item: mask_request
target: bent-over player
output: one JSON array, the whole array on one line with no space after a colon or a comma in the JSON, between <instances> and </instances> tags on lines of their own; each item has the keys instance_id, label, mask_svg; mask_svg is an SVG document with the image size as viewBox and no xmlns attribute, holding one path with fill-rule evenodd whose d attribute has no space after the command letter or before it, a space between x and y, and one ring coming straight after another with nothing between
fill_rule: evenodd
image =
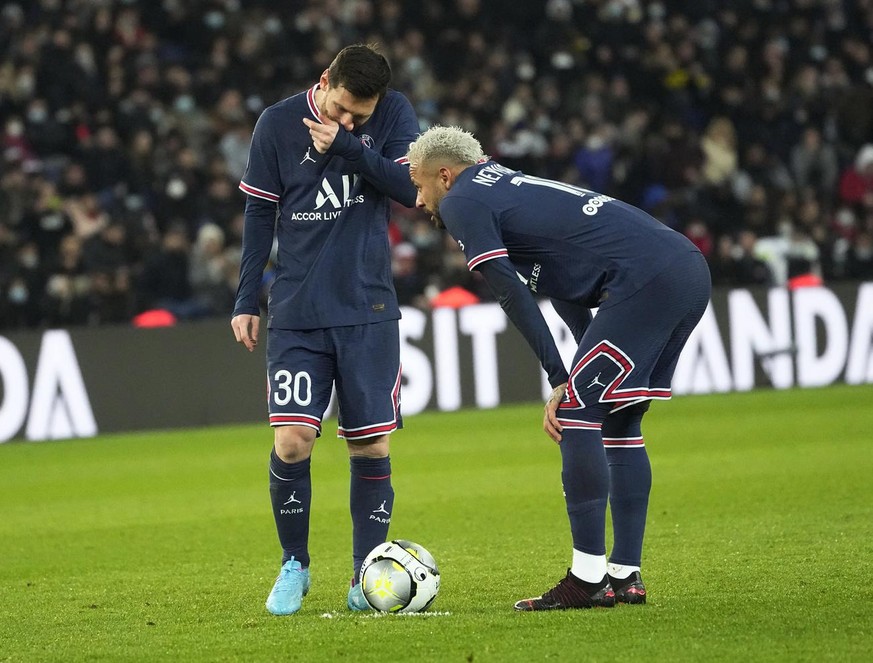
<instances>
[{"instance_id":1,"label":"bent-over player","mask_svg":"<svg viewBox=\"0 0 873 663\"><path fill-rule=\"evenodd\" d=\"M455 127L432 127L409 147L410 174L418 190L417 203L457 240L470 268L482 274L504 310L537 354L553 389L545 407L544 429L561 447L563 485L573 542L572 564L564 578L542 596L517 601L515 608L522 611L613 606L615 602L644 603L647 596L640 569L651 473L640 425L652 399L670 399L672 377L681 349L708 305L711 287L707 263L690 241L637 208L596 192L514 171L486 158L474 136ZM571 369L567 372L533 295L548 297L579 343ZM609 498L615 540L608 562L605 553L605 516ZM599 309L592 321L591 308Z\"/></svg>"}]
</instances>

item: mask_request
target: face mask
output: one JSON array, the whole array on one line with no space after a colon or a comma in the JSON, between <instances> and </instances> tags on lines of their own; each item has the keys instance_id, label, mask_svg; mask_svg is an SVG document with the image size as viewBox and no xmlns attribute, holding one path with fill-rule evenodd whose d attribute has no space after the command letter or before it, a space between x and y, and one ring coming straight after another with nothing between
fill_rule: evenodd
<instances>
[{"instance_id":1,"label":"face mask","mask_svg":"<svg viewBox=\"0 0 873 663\"><path fill-rule=\"evenodd\" d=\"M8 299L15 304L22 304L27 302L29 295L27 288L22 283L17 283L12 285L8 293Z\"/></svg>"},{"instance_id":2,"label":"face mask","mask_svg":"<svg viewBox=\"0 0 873 663\"><path fill-rule=\"evenodd\" d=\"M181 95L174 101L174 106L177 111L181 113L187 113L191 112L194 108L194 102L193 98L189 95Z\"/></svg>"},{"instance_id":3,"label":"face mask","mask_svg":"<svg viewBox=\"0 0 873 663\"><path fill-rule=\"evenodd\" d=\"M47 112L44 108L36 107L27 112L27 117L28 121L34 124L40 124L45 122L48 116Z\"/></svg>"},{"instance_id":4,"label":"face mask","mask_svg":"<svg viewBox=\"0 0 873 663\"><path fill-rule=\"evenodd\" d=\"M20 137L23 133L23 125L20 121L16 120L12 120L7 123L6 128L6 132L8 136L13 137Z\"/></svg>"},{"instance_id":5,"label":"face mask","mask_svg":"<svg viewBox=\"0 0 873 663\"><path fill-rule=\"evenodd\" d=\"M35 88L35 77L28 73L20 75L16 81L16 89L19 95L25 98L33 96Z\"/></svg>"},{"instance_id":6,"label":"face mask","mask_svg":"<svg viewBox=\"0 0 873 663\"><path fill-rule=\"evenodd\" d=\"M204 23L210 28L216 30L222 28L225 23L225 17L220 11L209 11L204 17Z\"/></svg>"}]
</instances>

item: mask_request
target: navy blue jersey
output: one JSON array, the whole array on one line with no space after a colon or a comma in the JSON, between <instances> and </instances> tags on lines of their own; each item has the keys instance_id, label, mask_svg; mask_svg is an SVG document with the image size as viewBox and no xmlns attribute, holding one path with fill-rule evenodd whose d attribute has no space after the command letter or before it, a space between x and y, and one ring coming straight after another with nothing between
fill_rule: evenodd
<instances>
[{"instance_id":1,"label":"navy blue jersey","mask_svg":"<svg viewBox=\"0 0 873 663\"><path fill-rule=\"evenodd\" d=\"M591 320L589 308L599 307L601 313L635 295L681 254L698 251L689 240L633 206L589 190L512 171L491 160L463 170L439 205L439 215L466 255L469 270L480 270L505 311L537 354L553 387L567 381L568 375L547 326L530 293L551 299L579 342Z\"/></svg>"},{"instance_id":2,"label":"navy blue jersey","mask_svg":"<svg viewBox=\"0 0 873 663\"><path fill-rule=\"evenodd\" d=\"M240 185L247 197L240 280L234 314L258 314L258 292L275 233L278 246L275 276L268 302L268 327L300 330L353 325L396 319L400 316L392 279L387 231L389 197L413 207L416 192L409 178L406 150L419 131L413 108L402 94L390 89L367 122L350 134L340 127L336 139L326 154L317 153L303 118L321 121L314 100L316 87L286 99L264 110L254 130L247 168Z\"/></svg>"},{"instance_id":3,"label":"navy blue jersey","mask_svg":"<svg viewBox=\"0 0 873 663\"><path fill-rule=\"evenodd\" d=\"M605 308L632 295L667 266L676 252L696 251L694 245L686 238L637 208L607 196L578 187L509 170L493 160L465 169L441 202L439 210L447 229L458 242L465 254L471 270L491 259L507 256L532 293L589 307Z\"/></svg>"}]
</instances>

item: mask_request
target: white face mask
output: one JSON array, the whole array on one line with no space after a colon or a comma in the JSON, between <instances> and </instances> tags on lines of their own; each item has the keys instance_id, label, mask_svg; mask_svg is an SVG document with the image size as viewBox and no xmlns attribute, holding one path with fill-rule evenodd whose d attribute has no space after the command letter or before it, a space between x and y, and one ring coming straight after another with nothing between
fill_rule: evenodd
<instances>
[{"instance_id":1,"label":"white face mask","mask_svg":"<svg viewBox=\"0 0 873 663\"><path fill-rule=\"evenodd\" d=\"M6 127L6 134L11 137L20 137L23 133L24 128L23 124L20 120L14 119L7 122Z\"/></svg>"},{"instance_id":2,"label":"white face mask","mask_svg":"<svg viewBox=\"0 0 873 663\"><path fill-rule=\"evenodd\" d=\"M22 304L27 302L29 298L29 292L26 286L19 281L13 284L9 289L8 296L9 301L15 304Z\"/></svg>"},{"instance_id":3,"label":"white face mask","mask_svg":"<svg viewBox=\"0 0 873 663\"><path fill-rule=\"evenodd\" d=\"M47 109L41 106L33 106L27 113L27 118L29 122L36 124L40 124L46 121L48 117L48 113Z\"/></svg>"}]
</instances>

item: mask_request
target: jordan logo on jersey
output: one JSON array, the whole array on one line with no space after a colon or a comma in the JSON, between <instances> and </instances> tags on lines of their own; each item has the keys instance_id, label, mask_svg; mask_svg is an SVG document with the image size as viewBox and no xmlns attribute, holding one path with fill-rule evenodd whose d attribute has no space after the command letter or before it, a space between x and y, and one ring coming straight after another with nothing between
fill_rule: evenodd
<instances>
[{"instance_id":1,"label":"jordan logo on jersey","mask_svg":"<svg viewBox=\"0 0 873 663\"><path fill-rule=\"evenodd\" d=\"M311 147L308 147L304 156L300 163L301 165L306 162L309 161L316 163L316 161L311 155Z\"/></svg>"}]
</instances>

